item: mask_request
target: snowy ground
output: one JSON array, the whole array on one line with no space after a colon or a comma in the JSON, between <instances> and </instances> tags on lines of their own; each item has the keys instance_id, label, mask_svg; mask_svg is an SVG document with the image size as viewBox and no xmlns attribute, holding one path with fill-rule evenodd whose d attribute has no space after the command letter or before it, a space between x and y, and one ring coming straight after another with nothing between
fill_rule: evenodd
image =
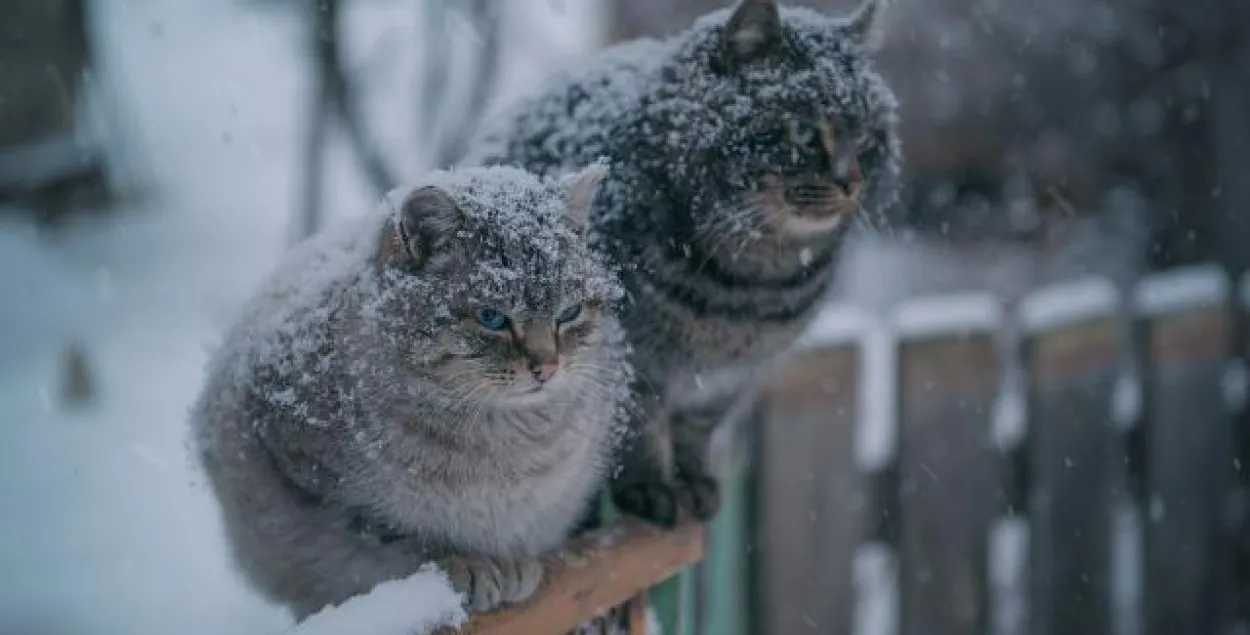
<instances>
[{"instance_id":1,"label":"snowy ground","mask_svg":"<svg viewBox=\"0 0 1250 635\"><path fill-rule=\"evenodd\" d=\"M0 462L0 632L36 635L277 633L289 626L287 616L243 588L226 557L213 503L190 461L184 442L186 410L197 391L202 364L231 311L282 252L297 185L296 172L307 82L302 56L303 24L293 13L270 5L259 9L237 0L109 0L98 3L97 27L108 57L103 73L123 117L127 153L152 172L156 190L136 209L119 217L74 225L56 243L39 242L33 228L0 213L0 422L5 428ZM508 58L506 94L514 94L554 65L591 45L597 34L593 4L527 0L514 7L521 49ZM362 41L383 42L382 56L411 60L416 34L401 22L415 13L412 0L382 1L350 22ZM57 398L60 351L73 337L83 340L99 389L97 402L80 411L64 410ZM372 204L348 171L340 167L331 185L334 213L358 214ZM402 106L380 108L401 117ZM410 100L407 86L395 93Z\"/></svg>"}]
</instances>

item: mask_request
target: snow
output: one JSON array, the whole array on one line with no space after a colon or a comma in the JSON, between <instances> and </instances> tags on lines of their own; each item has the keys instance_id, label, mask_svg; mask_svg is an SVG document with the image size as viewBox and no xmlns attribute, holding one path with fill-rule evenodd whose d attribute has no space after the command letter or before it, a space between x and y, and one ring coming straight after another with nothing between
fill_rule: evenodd
<instances>
[{"instance_id":1,"label":"snow","mask_svg":"<svg viewBox=\"0 0 1250 635\"><path fill-rule=\"evenodd\" d=\"M989 582L991 633L998 635L1008 635L1026 632L1029 604L1028 600L1029 590L1028 562L1030 533L1027 517L1012 517L997 518L989 530Z\"/></svg>"},{"instance_id":2,"label":"snow","mask_svg":"<svg viewBox=\"0 0 1250 635\"><path fill-rule=\"evenodd\" d=\"M398 215L399 198L417 187L434 186L451 195L470 222L465 229L490 228L477 233L490 236L495 249L511 255L512 263L482 263L466 277L467 289L450 288L439 291L445 297L471 292L486 297L510 297L533 286L558 286L562 277L575 280L581 293L613 301L624 295L615 280L608 277L602 263L585 249L582 237L575 234L572 226L558 221L566 214L566 194L575 181L582 177L593 178L603 167L597 166L562 178L542 177L510 166L468 167L428 173L408 186L398 188L387 196L392 215ZM576 272L569 267L578 263ZM572 259L573 250L580 257Z\"/></svg>"},{"instance_id":3,"label":"snow","mask_svg":"<svg viewBox=\"0 0 1250 635\"><path fill-rule=\"evenodd\" d=\"M1125 369L1117 376L1110 403L1111 415L1110 419L1113 424L1122 430L1127 430L1135 426L1141 415L1143 404L1143 391L1142 382L1137 370L1133 369Z\"/></svg>"},{"instance_id":4,"label":"snow","mask_svg":"<svg viewBox=\"0 0 1250 635\"><path fill-rule=\"evenodd\" d=\"M1016 447L1024 441L1027 431L1027 411L1026 388L1022 372L1017 368L1004 374L999 394L996 400L991 421L991 433L997 447L1001 450L1009 450Z\"/></svg>"},{"instance_id":5,"label":"snow","mask_svg":"<svg viewBox=\"0 0 1250 635\"><path fill-rule=\"evenodd\" d=\"M1110 589L1114 635L1134 635L1142 633L1141 620L1143 601L1143 576L1144 568L1143 553L1144 529L1140 511L1135 503L1127 496L1119 496L1112 504L1112 548L1110 554Z\"/></svg>"},{"instance_id":6,"label":"snow","mask_svg":"<svg viewBox=\"0 0 1250 635\"><path fill-rule=\"evenodd\" d=\"M153 186L131 210L68 226L55 240L42 241L33 227L3 210L0 221L0 406L6 431L0 454L0 572L0 632L111 635L278 633L290 626L290 617L249 590L229 561L214 502L185 447L187 410L200 386L207 350L216 344L227 321L284 252L290 214L296 202L307 82L301 55L306 46L302 20L273 3L165 0L93 3L105 59L100 79L107 82L127 147L122 148L136 166L153 170ZM589 47L586 2L560 10L541 0L529 0L517 9L524 47L505 59L503 94L513 95L547 72L552 60ZM73 410L58 406L61 350L71 338L85 342L89 368L99 390L94 402ZM325 208L344 218L366 213L376 203L343 152L332 153ZM398 3L361 3L370 8L350 25L374 34L411 9ZM385 54L398 58L418 45L409 38L400 38Z\"/></svg>"},{"instance_id":7,"label":"snow","mask_svg":"<svg viewBox=\"0 0 1250 635\"><path fill-rule=\"evenodd\" d=\"M873 542L863 545L857 550L852 564L853 580L856 598L852 620L852 632L856 635L891 635L898 632L900 601L898 583L899 572L897 558L885 544Z\"/></svg>"},{"instance_id":8,"label":"snow","mask_svg":"<svg viewBox=\"0 0 1250 635\"><path fill-rule=\"evenodd\" d=\"M993 294L974 292L917 298L904 302L895 312L894 323L901 336L909 338L920 338L976 332L996 331L1003 325L1003 311L1001 303Z\"/></svg>"},{"instance_id":9,"label":"snow","mask_svg":"<svg viewBox=\"0 0 1250 635\"><path fill-rule=\"evenodd\" d=\"M818 312L812 323L795 344L796 349L815 349L860 339L868 330L873 322L871 314L859 307L836 304L825 304Z\"/></svg>"},{"instance_id":10,"label":"snow","mask_svg":"<svg viewBox=\"0 0 1250 635\"><path fill-rule=\"evenodd\" d=\"M412 635L429 633L440 627L460 627L468 618L461 605L462 596L451 589L445 574L433 565L428 565L404 580L389 581L378 585L369 593L351 598L339 606L326 608L285 632L285 635L342 635L349 632L355 635Z\"/></svg>"},{"instance_id":11,"label":"snow","mask_svg":"<svg viewBox=\"0 0 1250 635\"><path fill-rule=\"evenodd\" d=\"M1114 316L1118 310L1121 295L1112 282L1102 277L1088 277L1057 283L1035 290L1023 299L1018 311L1024 330L1028 333L1040 333L1094 318Z\"/></svg>"},{"instance_id":12,"label":"snow","mask_svg":"<svg viewBox=\"0 0 1250 635\"><path fill-rule=\"evenodd\" d=\"M1157 315L1198 306L1214 305L1229 301L1230 282L1225 272L1216 265L1195 265L1151 275L1139 282L1134 292L1134 309L1147 315Z\"/></svg>"},{"instance_id":13,"label":"snow","mask_svg":"<svg viewBox=\"0 0 1250 635\"><path fill-rule=\"evenodd\" d=\"M864 339L862 379L859 388L859 401L863 410L859 419L855 437L855 453L857 465L866 472L876 472L887 466L896 457L899 433L897 417L898 347L894 334L882 328L872 328Z\"/></svg>"}]
</instances>

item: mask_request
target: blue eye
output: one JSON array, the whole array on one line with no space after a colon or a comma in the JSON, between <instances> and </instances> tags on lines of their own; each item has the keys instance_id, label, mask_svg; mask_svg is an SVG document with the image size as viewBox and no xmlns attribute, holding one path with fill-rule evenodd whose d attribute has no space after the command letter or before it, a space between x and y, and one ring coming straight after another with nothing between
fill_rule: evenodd
<instances>
[{"instance_id":1,"label":"blue eye","mask_svg":"<svg viewBox=\"0 0 1250 635\"><path fill-rule=\"evenodd\" d=\"M556 315L556 324L565 324L573 321L577 319L581 313L582 309L582 305L579 303L566 306Z\"/></svg>"},{"instance_id":2,"label":"blue eye","mask_svg":"<svg viewBox=\"0 0 1250 635\"><path fill-rule=\"evenodd\" d=\"M489 308L482 308L477 310L476 316L477 321L485 328L492 331L498 331L502 330L507 326L509 321L507 316L496 310Z\"/></svg>"}]
</instances>

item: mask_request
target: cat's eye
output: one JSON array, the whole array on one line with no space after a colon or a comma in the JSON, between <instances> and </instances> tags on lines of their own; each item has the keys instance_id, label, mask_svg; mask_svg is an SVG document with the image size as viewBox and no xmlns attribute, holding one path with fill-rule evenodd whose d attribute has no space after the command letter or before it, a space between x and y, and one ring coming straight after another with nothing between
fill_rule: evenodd
<instances>
[{"instance_id":1,"label":"cat's eye","mask_svg":"<svg viewBox=\"0 0 1250 635\"><path fill-rule=\"evenodd\" d=\"M481 308L476 311L475 316L480 325L484 328L491 331L500 331L506 328L509 322L509 318L504 314L492 308Z\"/></svg>"},{"instance_id":2,"label":"cat's eye","mask_svg":"<svg viewBox=\"0 0 1250 635\"><path fill-rule=\"evenodd\" d=\"M797 119L786 119L786 132L788 140L794 145L806 147L814 144L818 137L820 132L815 125L809 121L795 118Z\"/></svg>"},{"instance_id":3,"label":"cat's eye","mask_svg":"<svg viewBox=\"0 0 1250 635\"><path fill-rule=\"evenodd\" d=\"M567 324L575 320L581 315L582 309L582 303L575 303L564 307L556 316L556 323L559 325Z\"/></svg>"}]
</instances>

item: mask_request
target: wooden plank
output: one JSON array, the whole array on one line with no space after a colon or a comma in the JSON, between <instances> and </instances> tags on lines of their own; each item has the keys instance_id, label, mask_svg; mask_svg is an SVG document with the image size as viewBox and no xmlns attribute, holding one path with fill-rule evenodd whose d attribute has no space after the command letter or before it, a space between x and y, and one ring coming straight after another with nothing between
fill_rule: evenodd
<instances>
[{"instance_id":1,"label":"wooden plank","mask_svg":"<svg viewBox=\"0 0 1250 635\"><path fill-rule=\"evenodd\" d=\"M603 610L621 604L699 560L703 554L701 525L685 524L671 531L663 531L637 521L625 521L620 525L594 531L571 542L569 546L551 559L543 585L530 601L506 610L474 616L461 632L470 635L512 635L533 633L537 635L559 635L566 633Z\"/></svg>"},{"instance_id":2,"label":"wooden plank","mask_svg":"<svg viewBox=\"0 0 1250 635\"><path fill-rule=\"evenodd\" d=\"M1250 397L1247 382L1250 378L1250 273L1246 273L1241 279L1237 301L1235 354L1239 365L1240 377L1231 378L1239 384L1232 386L1234 399L1234 429L1236 457L1234 465L1238 479L1238 491L1234 502L1230 530L1233 537L1235 569L1235 578L1232 590L1235 616L1243 632L1250 632Z\"/></svg>"},{"instance_id":3,"label":"wooden plank","mask_svg":"<svg viewBox=\"0 0 1250 635\"><path fill-rule=\"evenodd\" d=\"M1155 276L1142 282L1135 293L1136 309L1149 318L1147 336L1153 388L1145 437L1146 494L1144 610L1146 635L1201 635L1226 632L1231 611L1223 595L1232 582L1231 545L1225 532L1226 512L1234 485L1232 423L1221 384L1228 366L1231 331L1227 281L1218 269L1193 268Z\"/></svg>"},{"instance_id":4,"label":"wooden plank","mask_svg":"<svg viewBox=\"0 0 1250 635\"><path fill-rule=\"evenodd\" d=\"M1115 290L1099 280L1058 285L1036 292L1022 304L1029 406L1028 461L1030 465L1028 503L1030 534L1030 632L1039 635L1101 635L1114 632L1112 556L1114 535L1114 509L1132 503L1126 488L1127 471L1124 465L1120 432L1112 423L1110 406L1121 368L1123 335Z\"/></svg>"},{"instance_id":5,"label":"wooden plank","mask_svg":"<svg viewBox=\"0 0 1250 635\"><path fill-rule=\"evenodd\" d=\"M761 445L757 501L758 597L760 631L769 635L828 634L849 634L854 595L850 577L853 555L864 533L864 483L855 465L854 432L859 408L861 356L859 345L851 343L807 351L781 370L765 393L759 435Z\"/></svg>"},{"instance_id":6,"label":"wooden plank","mask_svg":"<svg viewBox=\"0 0 1250 635\"><path fill-rule=\"evenodd\" d=\"M998 456L990 441L990 425L1002 367L995 336L1002 324L994 299L983 296L953 296L905 305L896 321L900 335L898 366L899 414L898 478L901 521L899 540L899 587L902 609L900 623L902 635L981 635L988 626L988 538L990 524L996 514Z\"/></svg>"}]
</instances>

